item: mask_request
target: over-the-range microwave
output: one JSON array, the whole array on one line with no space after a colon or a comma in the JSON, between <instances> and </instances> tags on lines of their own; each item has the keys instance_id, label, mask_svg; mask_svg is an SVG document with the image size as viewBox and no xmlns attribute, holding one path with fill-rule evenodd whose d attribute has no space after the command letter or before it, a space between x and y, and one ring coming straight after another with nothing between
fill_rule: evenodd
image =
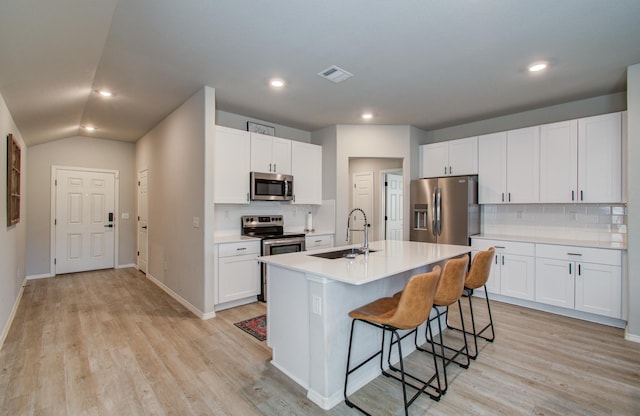
<instances>
[{"instance_id":1,"label":"over-the-range microwave","mask_svg":"<svg viewBox=\"0 0 640 416\"><path fill-rule=\"evenodd\" d=\"M283 174L256 172L250 172L250 196L252 201L286 201L293 200L293 176Z\"/></svg>"}]
</instances>

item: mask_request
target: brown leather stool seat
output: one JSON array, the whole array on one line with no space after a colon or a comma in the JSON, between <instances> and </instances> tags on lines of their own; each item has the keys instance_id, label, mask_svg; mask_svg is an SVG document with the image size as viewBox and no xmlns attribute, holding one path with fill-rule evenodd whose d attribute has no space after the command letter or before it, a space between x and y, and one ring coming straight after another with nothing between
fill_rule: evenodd
<instances>
[{"instance_id":1,"label":"brown leather stool seat","mask_svg":"<svg viewBox=\"0 0 640 416\"><path fill-rule=\"evenodd\" d=\"M474 339L474 352L469 356L473 359L477 358L478 352L478 344L477 339L481 338L493 343L495 337L495 333L490 306L488 294L486 288L486 284L490 275L492 265L496 248L492 247L487 250L476 253L472 261L470 269L466 276L463 296L467 297L469 301L469 309L471 318L472 328L472 332L464 331L466 334L473 335ZM489 323L478 331L476 325L473 309L472 295L474 290L483 287L484 287L485 296L489 319ZM459 331L464 329L455 327L447 323L448 328ZM481 335L490 328L491 336L486 336ZM460 314L460 320L463 321L464 317Z\"/></svg>"},{"instance_id":2,"label":"brown leather stool seat","mask_svg":"<svg viewBox=\"0 0 640 416\"><path fill-rule=\"evenodd\" d=\"M429 317L427 328L426 338L436 345L440 346L440 353L435 353L435 350L430 351L417 345L417 331L415 335L416 348L422 351L436 355L442 359L444 382L441 390L444 395L448 387L448 383L446 367L453 361L463 368L469 367L469 353L466 332L463 335L464 345L459 347L454 347L445 344L444 336L440 317L446 314L449 306L457 302L461 297L463 292L469 257L466 255L458 258L447 260L442 271L441 277L434 298L433 307L437 314ZM440 341L434 341L432 336L430 340L431 324L433 321L437 321L440 337ZM455 360L461 355L467 358L463 362ZM453 351L453 355L447 357L444 350ZM460 313L462 313L461 306Z\"/></svg>"},{"instance_id":3,"label":"brown leather stool seat","mask_svg":"<svg viewBox=\"0 0 640 416\"><path fill-rule=\"evenodd\" d=\"M413 330L426 321L432 308L434 296L440 275L440 267L436 266L431 272L412 276L406 283L401 296L382 298L351 311L348 316L352 319L344 387L344 395L346 404L357 409L366 414L368 413L348 399L347 392L349 375L380 355L380 369L385 376L393 378L402 382L405 415L408 415L408 408L422 392L436 400L440 399L440 386L430 386L433 381L439 382L438 369L434 353L434 365L435 373L430 379L425 381L405 372L399 330ZM351 355L354 330L357 321L383 330L380 350L370 356L362 362L351 368ZM399 359L399 370L392 366L390 370L398 370L400 376L388 371L383 368L384 361L385 335L388 330L391 334L391 342L389 346L389 357L394 346L397 346ZM414 388L416 392L409 400L407 394L407 386ZM407 378L420 382L419 386L409 382Z\"/></svg>"}]
</instances>

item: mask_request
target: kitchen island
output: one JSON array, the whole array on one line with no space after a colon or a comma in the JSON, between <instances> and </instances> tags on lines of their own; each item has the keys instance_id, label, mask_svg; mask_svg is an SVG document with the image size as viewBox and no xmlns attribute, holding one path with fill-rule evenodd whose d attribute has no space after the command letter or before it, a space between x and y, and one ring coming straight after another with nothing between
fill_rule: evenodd
<instances>
[{"instance_id":1,"label":"kitchen island","mask_svg":"<svg viewBox=\"0 0 640 416\"><path fill-rule=\"evenodd\" d=\"M355 259L329 259L312 256L314 254L333 251L351 246L262 257L258 259L267 265L269 301L267 305L267 341L272 350L272 364L307 390L307 397L323 409L330 409L343 400L344 378L351 320L348 316L349 311L383 296L391 296L403 288L409 276L429 271L437 264L442 264L447 260L470 252L472 248L465 246L387 240L370 243L371 253L358 255ZM356 361L371 354L380 346L381 332L361 326L356 329L352 354ZM355 374L350 385L350 393L365 385L380 374L378 363L374 360ZM413 350L413 339L406 339L402 350L407 354ZM420 333L424 341L424 323Z\"/></svg>"}]
</instances>

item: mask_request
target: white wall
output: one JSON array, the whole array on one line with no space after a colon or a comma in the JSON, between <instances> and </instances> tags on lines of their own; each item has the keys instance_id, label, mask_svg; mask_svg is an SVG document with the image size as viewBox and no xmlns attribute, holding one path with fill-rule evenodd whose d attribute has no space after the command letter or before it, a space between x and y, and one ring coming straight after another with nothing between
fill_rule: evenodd
<instances>
[{"instance_id":1,"label":"white wall","mask_svg":"<svg viewBox=\"0 0 640 416\"><path fill-rule=\"evenodd\" d=\"M26 184L27 172L27 149L7 107L2 96L0 95L0 192L1 199L0 204L0 348L3 343L7 334L12 317L16 310L21 293L25 274L25 248L27 221L27 215L25 211L27 188ZM21 185L21 219L18 224L7 227L6 197L7 171L6 163L7 159L7 153L6 136L10 133L17 139L21 149L21 164L22 168Z\"/></svg>"},{"instance_id":2,"label":"white wall","mask_svg":"<svg viewBox=\"0 0 640 416\"><path fill-rule=\"evenodd\" d=\"M212 137L206 123L215 120L214 113L207 115L207 111L213 111L208 101L212 99L212 90L205 87L174 111L136 143L136 172L147 168L149 173L148 200L148 274L170 290L174 292L200 313L207 313L208 303L206 290L211 290L205 275L205 229L208 225L206 217L206 199L212 190L205 192L205 159L209 159L211 150L205 145L207 136ZM200 227L193 226L194 218L199 218ZM207 270L214 265L208 264ZM211 215L214 209L210 205Z\"/></svg>"},{"instance_id":3,"label":"white wall","mask_svg":"<svg viewBox=\"0 0 640 416\"><path fill-rule=\"evenodd\" d=\"M614 112L623 111L627 108L626 92L619 93L590 98L508 115L431 131L427 132L426 140L422 144L467 137L515 129L549 123Z\"/></svg>"},{"instance_id":4,"label":"white wall","mask_svg":"<svg viewBox=\"0 0 640 416\"><path fill-rule=\"evenodd\" d=\"M640 155L640 63L627 68L627 100L628 136L627 159L628 189L627 193L628 197L627 213L628 249L627 253L629 282L629 310L627 330L627 337L640 343L640 302L634 297L640 293L640 191Z\"/></svg>"},{"instance_id":5,"label":"white wall","mask_svg":"<svg viewBox=\"0 0 640 416\"><path fill-rule=\"evenodd\" d=\"M217 110L215 113L215 123L218 125L241 130L247 130L247 122L250 121L274 127L276 136L283 138L309 143L311 138L311 133L307 131L294 128L274 123L237 114Z\"/></svg>"},{"instance_id":6,"label":"white wall","mask_svg":"<svg viewBox=\"0 0 640 416\"><path fill-rule=\"evenodd\" d=\"M27 214L31 219L27 227L26 273L29 277L50 275L51 240L50 235L51 169L52 165L114 170L119 171L119 213L129 213L129 219L119 218L117 223L119 236L118 247L118 266L136 264L136 219L134 202L136 189L135 156L135 144L126 142L78 136L29 147L28 168L29 184Z\"/></svg>"},{"instance_id":7,"label":"white wall","mask_svg":"<svg viewBox=\"0 0 640 416\"><path fill-rule=\"evenodd\" d=\"M349 159L361 157L368 158L389 158L402 159L403 173L403 178L410 178L411 168L411 134L412 128L407 126L359 125L338 125L336 132L336 180L335 184L336 194L336 236L346 231L347 217L350 204L350 191L351 181L349 177ZM410 181L405 180L404 185L404 193L408 198ZM409 218L409 203L404 203L404 218ZM405 220L403 232L405 236L409 235L409 222ZM339 245L339 239L336 237L336 245Z\"/></svg>"}]
</instances>

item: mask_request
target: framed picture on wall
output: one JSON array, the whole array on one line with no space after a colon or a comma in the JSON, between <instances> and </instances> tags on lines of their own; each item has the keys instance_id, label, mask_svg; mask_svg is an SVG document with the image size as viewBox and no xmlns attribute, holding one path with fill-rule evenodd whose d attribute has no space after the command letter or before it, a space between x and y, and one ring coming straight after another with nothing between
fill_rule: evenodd
<instances>
[{"instance_id":1,"label":"framed picture on wall","mask_svg":"<svg viewBox=\"0 0 640 416\"><path fill-rule=\"evenodd\" d=\"M252 122L247 122L247 131L273 136L275 136L275 127L271 126L263 125L258 123Z\"/></svg>"},{"instance_id":2,"label":"framed picture on wall","mask_svg":"<svg viewBox=\"0 0 640 416\"><path fill-rule=\"evenodd\" d=\"M8 134L7 137L7 226L11 226L18 223L20 220L20 206L21 192L20 188L21 170L21 150L16 140L12 134Z\"/></svg>"}]
</instances>

